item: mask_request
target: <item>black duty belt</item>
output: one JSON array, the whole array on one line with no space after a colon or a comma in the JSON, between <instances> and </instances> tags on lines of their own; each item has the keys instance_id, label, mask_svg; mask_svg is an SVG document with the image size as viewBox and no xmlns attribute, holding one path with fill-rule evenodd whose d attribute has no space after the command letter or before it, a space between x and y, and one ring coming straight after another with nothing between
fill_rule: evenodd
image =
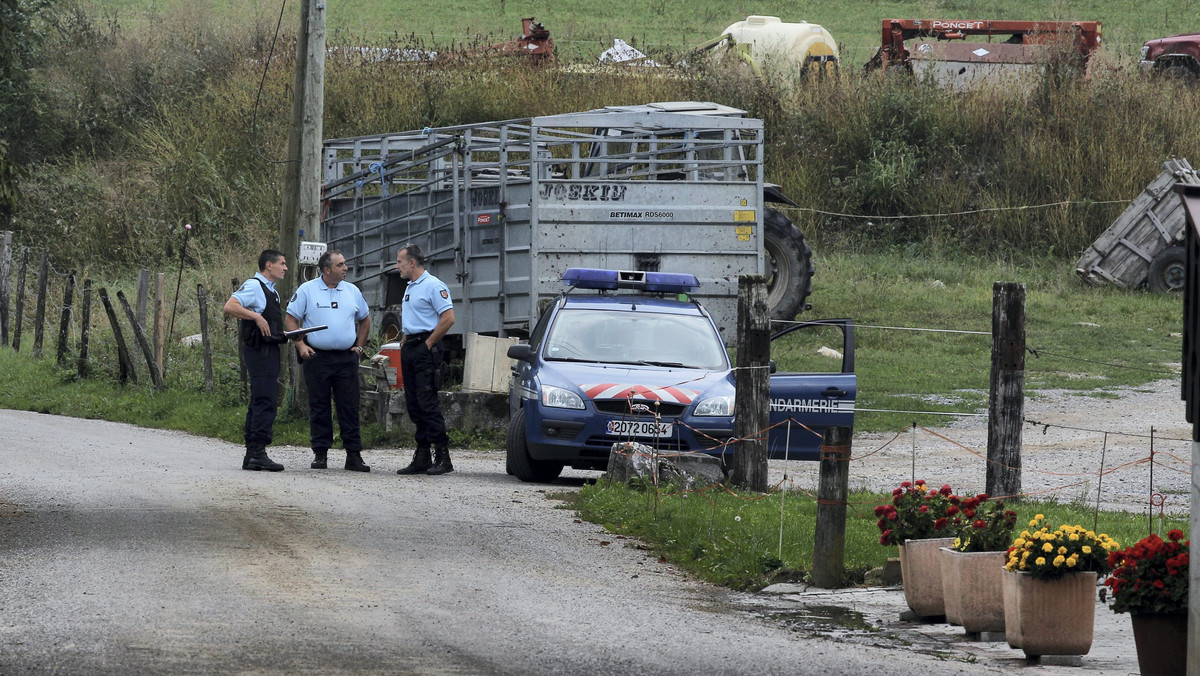
<instances>
[{"instance_id":1,"label":"black duty belt","mask_svg":"<svg viewBox=\"0 0 1200 676\"><path fill-rule=\"evenodd\" d=\"M425 341L431 334L431 332L420 332L422 333L417 333L406 336L405 344L411 344L420 341Z\"/></svg>"}]
</instances>

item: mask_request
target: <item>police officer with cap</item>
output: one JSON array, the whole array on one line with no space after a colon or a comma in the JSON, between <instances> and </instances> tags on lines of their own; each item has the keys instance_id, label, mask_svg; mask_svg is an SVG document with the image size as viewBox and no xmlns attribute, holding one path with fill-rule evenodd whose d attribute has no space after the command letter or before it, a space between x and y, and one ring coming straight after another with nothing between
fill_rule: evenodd
<instances>
[{"instance_id":1,"label":"police officer with cap","mask_svg":"<svg viewBox=\"0 0 1200 676\"><path fill-rule=\"evenodd\" d=\"M438 375L442 360L442 338L455 322L452 300L448 288L442 281L425 270L425 254L416 244L407 244L397 253L397 267L401 277L408 281L402 305L402 331L404 335L401 353L401 371L408 415L414 424L416 449L411 463L397 472L402 475L422 473L436 475L452 472L453 468L448 450L449 441L438 399Z\"/></svg>"},{"instance_id":2,"label":"police officer with cap","mask_svg":"<svg viewBox=\"0 0 1200 676\"><path fill-rule=\"evenodd\" d=\"M283 280L288 269L284 254L278 250L268 249L261 252L258 261L259 272L245 282L224 304L223 313L238 319L241 348L250 383L250 399L244 426L246 452L242 466L244 470L277 472L283 470L284 466L271 460L265 450L273 439L273 426L277 409L277 383L280 370L280 354L279 345L283 340L283 315L278 294L275 288L276 283Z\"/></svg>"},{"instance_id":3,"label":"police officer with cap","mask_svg":"<svg viewBox=\"0 0 1200 676\"><path fill-rule=\"evenodd\" d=\"M311 445L314 453L312 469L326 469L327 453L333 442L333 433L330 400L332 394L346 455L345 469L369 473L370 467L363 462L359 415L359 362L370 331L369 308L359 288L345 280L348 268L343 254L327 250L317 262L321 276L300 285L289 303L284 321L288 331L325 325L326 329L307 334L295 343L302 363L308 394Z\"/></svg>"}]
</instances>

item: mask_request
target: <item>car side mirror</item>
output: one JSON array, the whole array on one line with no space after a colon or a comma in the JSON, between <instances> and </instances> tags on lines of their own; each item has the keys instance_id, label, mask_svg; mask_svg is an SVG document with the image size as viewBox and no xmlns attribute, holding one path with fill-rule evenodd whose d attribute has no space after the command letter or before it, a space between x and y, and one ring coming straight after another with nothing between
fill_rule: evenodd
<instances>
[{"instance_id":1,"label":"car side mirror","mask_svg":"<svg viewBox=\"0 0 1200 676\"><path fill-rule=\"evenodd\" d=\"M777 369L776 363L773 359L769 361L769 373L772 374L776 373Z\"/></svg>"},{"instance_id":2,"label":"car side mirror","mask_svg":"<svg viewBox=\"0 0 1200 676\"><path fill-rule=\"evenodd\" d=\"M507 351L508 358L527 362L532 361L534 352L530 344L519 344L510 345Z\"/></svg>"}]
</instances>

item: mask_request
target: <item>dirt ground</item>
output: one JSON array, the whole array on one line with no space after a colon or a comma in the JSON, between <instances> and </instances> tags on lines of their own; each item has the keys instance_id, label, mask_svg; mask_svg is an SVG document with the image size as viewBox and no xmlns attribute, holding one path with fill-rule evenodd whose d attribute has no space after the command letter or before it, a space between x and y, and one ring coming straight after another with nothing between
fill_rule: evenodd
<instances>
[{"instance_id":1,"label":"dirt ground","mask_svg":"<svg viewBox=\"0 0 1200 676\"><path fill-rule=\"evenodd\" d=\"M1090 396L1073 391L1055 390L1037 392L1026 400L1022 433L1021 484L1023 494L1095 505L1098 497L1102 509L1147 510L1151 499L1162 502L1166 512L1188 512L1191 451L1191 425L1187 423L1178 379L1166 379L1138 388L1118 390L1115 397ZM987 417L963 417L947 427L906 429L890 433L855 434L850 475L851 487L890 491L905 479L922 478L931 484L949 483L957 493L984 492L986 481ZM771 463L773 484L786 474L797 487L815 491L818 473L817 463ZM1149 462L1153 448L1154 463Z\"/></svg>"}]
</instances>

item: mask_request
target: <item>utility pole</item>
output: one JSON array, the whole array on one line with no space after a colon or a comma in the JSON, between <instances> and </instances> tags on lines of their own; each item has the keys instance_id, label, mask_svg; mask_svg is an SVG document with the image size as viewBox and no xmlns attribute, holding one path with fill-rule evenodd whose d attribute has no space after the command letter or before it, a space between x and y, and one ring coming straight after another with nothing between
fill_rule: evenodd
<instances>
[{"instance_id":1,"label":"utility pole","mask_svg":"<svg viewBox=\"0 0 1200 676\"><path fill-rule=\"evenodd\" d=\"M323 86L326 45L325 0L302 0L297 47L287 161L280 227L280 250L285 254L291 273L276 286L284 306L302 280L302 267L299 260L300 241L321 241L320 212L322 165ZM293 349L281 350L282 367L289 373L293 401L307 411L307 397Z\"/></svg>"},{"instance_id":2,"label":"utility pole","mask_svg":"<svg viewBox=\"0 0 1200 676\"><path fill-rule=\"evenodd\" d=\"M303 0L301 4L300 27L298 36L285 182L280 227L280 248L285 255L292 273L277 285L281 298L285 304L299 283L300 267L298 258L300 241L320 241L320 209L322 165L323 86L326 43L325 0Z\"/></svg>"}]
</instances>

